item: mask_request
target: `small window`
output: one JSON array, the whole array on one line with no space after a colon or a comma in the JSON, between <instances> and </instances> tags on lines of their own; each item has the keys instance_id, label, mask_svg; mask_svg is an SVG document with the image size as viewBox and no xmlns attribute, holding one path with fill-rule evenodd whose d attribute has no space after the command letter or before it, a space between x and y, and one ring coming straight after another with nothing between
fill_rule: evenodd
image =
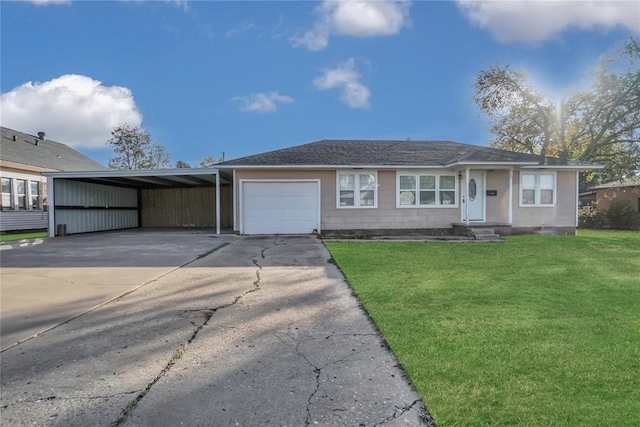
<instances>
[{"instance_id":1,"label":"small window","mask_svg":"<svg viewBox=\"0 0 640 427\"><path fill-rule=\"evenodd\" d=\"M522 206L553 206L555 203L555 174L536 174L522 173L520 180L520 202Z\"/></svg>"},{"instance_id":2,"label":"small window","mask_svg":"<svg viewBox=\"0 0 640 427\"><path fill-rule=\"evenodd\" d=\"M455 175L415 175L403 174L398 176L398 199L397 203L398 207L420 207L441 206L456 205L457 195L457 181Z\"/></svg>"},{"instance_id":3,"label":"small window","mask_svg":"<svg viewBox=\"0 0 640 427\"><path fill-rule=\"evenodd\" d=\"M13 196L11 178L1 178L2 188L2 209L5 210L13 209Z\"/></svg>"},{"instance_id":4,"label":"small window","mask_svg":"<svg viewBox=\"0 0 640 427\"><path fill-rule=\"evenodd\" d=\"M19 209L24 210L28 209L27 200L27 192L26 194L27 186L27 180L16 180L16 184L17 204Z\"/></svg>"},{"instance_id":5,"label":"small window","mask_svg":"<svg viewBox=\"0 0 640 427\"><path fill-rule=\"evenodd\" d=\"M377 199L377 175L374 173L338 173L337 178L338 206L340 208L358 207L367 208L372 208L376 207Z\"/></svg>"}]
</instances>

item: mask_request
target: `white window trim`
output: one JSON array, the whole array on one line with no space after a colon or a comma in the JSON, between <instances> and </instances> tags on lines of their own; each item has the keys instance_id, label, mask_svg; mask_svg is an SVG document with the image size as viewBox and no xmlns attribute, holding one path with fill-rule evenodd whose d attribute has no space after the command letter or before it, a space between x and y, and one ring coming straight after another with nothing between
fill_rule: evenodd
<instances>
[{"instance_id":1,"label":"white window trim","mask_svg":"<svg viewBox=\"0 0 640 427\"><path fill-rule=\"evenodd\" d=\"M459 208L459 194L460 190L458 177L456 173L449 171L417 170L405 170L396 172L396 190L395 194L396 202L396 208L405 209L450 209ZM400 176L416 176L416 185L419 186L419 176L436 176L436 187L434 190L436 194L436 205L421 205L417 203L414 205L404 205L400 204ZM450 176L455 178L454 196L455 204L441 205L439 202L439 191L452 191L449 189L440 190L440 176ZM419 199L419 195L416 193L416 203ZM416 191L419 192L419 188Z\"/></svg>"},{"instance_id":2,"label":"white window trim","mask_svg":"<svg viewBox=\"0 0 640 427\"><path fill-rule=\"evenodd\" d=\"M336 191L336 209L374 209L378 207L378 194L379 190L378 175L378 170L336 170L336 181L335 185ZM360 206L359 203L359 188L360 182L359 175L374 175L375 179L374 192L374 204L371 206ZM340 203L339 175L357 175L354 179L355 188L354 189L354 206L341 206Z\"/></svg>"},{"instance_id":3,"label":"white window trim","mask_svg":"<svg viewBox=\"0 0 640 427\"><path fill-rule=\"evenodd\" d=\"M519 176L518 190L519 192L519 207L524 208L549 208L556 207L557 199L557 175L555 171L520 171ZM554 180L553 189L553 200L552 204L540 204L540 197L541 193L539 185L539 175L552 175ZM536 184L535 189L535 200L533 204L523 204L523 186L522 181L524 175L535 175Z\"/></svg>"}]
</instances>

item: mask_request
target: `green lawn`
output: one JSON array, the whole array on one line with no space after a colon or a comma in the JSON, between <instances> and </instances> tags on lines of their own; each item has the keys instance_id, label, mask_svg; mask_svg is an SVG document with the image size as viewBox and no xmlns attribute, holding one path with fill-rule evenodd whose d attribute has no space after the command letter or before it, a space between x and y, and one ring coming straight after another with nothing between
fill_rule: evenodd
<instances>
[{"instance_id":1,"label":"green lawn","mask_svg":"<svg viewBox=\"0 0 640 427\"><path fill-rule=\"evenodd\" d=\"M326 242L329 250L417 388L438 426L467 425L515 425L611 426L640 425L640 232L580 231L577 236L511 236L504 244L478 243Z\"/></svg>"},{"instance_id":2,"label":"green lawn","mask_svg":"<svg viewBox=\"0 0 640 427\"><path fill-rule=\"evenodd\" d=\"M47 232L32 232L30 233L24 233L8 234L0 235L0 242L28 239L43 238L47 237Z\"/></svg>"}]
</instances>

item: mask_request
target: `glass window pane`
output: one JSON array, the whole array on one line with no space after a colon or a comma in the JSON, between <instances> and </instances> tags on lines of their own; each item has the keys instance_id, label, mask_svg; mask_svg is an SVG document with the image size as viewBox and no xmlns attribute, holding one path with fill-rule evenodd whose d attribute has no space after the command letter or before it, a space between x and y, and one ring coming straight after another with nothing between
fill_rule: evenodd
<instances>
[{"instance_id":1,"label":"glass window pane","mask_svg":"<svg viewBox=\"0 0 640 427\"><path fill-rule=\"evenodd\" d=\"M360 191L360 206L373 206L374 204L374 191L372 190L362 190L364 191Z\"/></svg>"},{"instance_id":2,"label":"glass window pane","mask_svg":"<svg viewBox=\"0 0 640 427\"><path fill-rule=\"evenodd\" d=\"M440 189L455 189L456 181L456 177L454 176L440 176Z\"/></svg>"},{"instance_id":3,"label":"glass window pane","mask_svg":"<svg viewBox=\"0 0 640 427\"><path fill-rule=\"evenodd\" d=\"M423 205L435 205L436 203L435 191L420 191L420 204Z\"/></svg>"},{"instance_id":4,"label":"glass window pane","mask_svg":"<svg viewBox=\"0 0 640 427\"><path fill-rule=\"evenodd\" d=\"M375 187L375 175L371 174L364 174L359 176L360 188L362 190L373 190Z\"/></svg>"},{"instance_id":5,"label":"glass window pane","mask_svg":"<svg viewBox=\"0 0 640 427\"><path fill-rule=\"evenodd\" d=\"M545 174L543 175L539 175L539 181L541 190L542 189L553 189L554 187L554 175Z\"/></svg>"},{"instance_id":6,"label":"glass window pane","mask_svg":"<svg viewBox=\"0 0 640 427\"><path fill-rule=\"evenodd\" d=\"M436 177L432 175L422 175L424 176L420 176L420 189L435 189L436 179Z\"/></svg>"},{"instance_id":7,"label":"glass window pane","mask_svg":"<svg viewBox=\"0 0 640 427\"><path fill-rule=\"evenodd\" d=\"M356 187L354 186L355 180L355 175L353 174L340 174L338 177L338 181L339 189L353 189Z\"/></svg>"},{"instance_id":8,"label":"glass window pane","mask_svg":"<svg viewBox=\"0 0 640 427\"><path fill-rule=\"evenodd\" d=\"M5 208L11 208L11 198L10 194L2 192L2 207Z\"/></svg>"},{"instance_id":9,"label":"glass window pane","mask_svg":"<svg viewBox=\"0 0 640 427\"><path fill-rule=\"evenodd\" d=\"M522 203L525 204L535 204L535 190L522 190Z\"/></svg>"},{"instance_id":10,"label":"glass window pane","mask_svg":"<svg viewBox=\"0 0 640 427\"><path fill-rule=\"evenodd\" d=\"M31 192L32 195L39 195L39 183L37 182L30 182Z\"/></svg>"},{"instance_id":11,"label":"glass window pane","mask_svg":"<svg viewBox=\"0 0 640 427\"><path fill-rule=\"evenodd\" d=\"M434 175L421 175L420 178L420 189L423 190L435 190L436 186L436 176Z\"/></svg>"},{"instance_id":12,"label":"glass window pane","mask_svg":"<svg viewBox=\"0 0 640 427\"><path fill-rule=\"evenodd\" d=\"M415 191L402 191L401 190L399 199L400 205L414 205L416 204L416 200Z\"/></svg>"},{"instance_id":13,"label":"glass window pane","mask_svg":"<svg viewBox=\"0 0 640 427\"><path fill-rule=\"evenodd\" d=\"M2 192L5 193L11 193L11 182L9 178L2 178Z\"/></svg>"},{"instance_id":14,"label":"glass window pane","mask_svg":"<svg viewBox=\"0 0 640 427\"><path fill-rule=\"evenodd\" d=\"M553 204L553 190L546 190L546 189L540 191L540 196L541 198L540 203L543 204Z\"/></svg>"},{"instance_id":15,"label":"glass window pane","mask_svg":"<svg viewBox=\"0 0 640 427\"><path fill-rule=\"evenodd\" d=\"M17 193L20 194L26 194L26 181L24 180L17 180Z\"/></svg>"},{"instance_id":16,"label":"glass window pane","mask_svg":"<svg viewBox=\"0 0 640 427\"><path fill-rule=\"evenodd\" d=\"M440 204L443 205L451 205L455 204L455 192L453 191L440 191Z\"/></svg>"},{"instance_id":17,"label":"glass window pane","mask_svg":"<svg viewBox=\"0 0 640 427\"><path fill-rule=\"evenodd\" d=\"M416 189L416 177L414 176L402 175L400 177L400 189Z\"/></svg>"},{"instance_id":18,"label":"glass window pane","mask_svg":"<svg viewBox=\"0 0 640 427\"><path fill-rule=\"evenodd\" d=\"M522 188L530 189L534 189L536 185L535 183L536 179L535 180L536 176L532 174L523 174L521 177L521 182Z\"/></svg>"},{"instance_id":19,"label":"glass window pane","mask_svg":"<svg viewBox=\"0 0 640 427\"><path fill-rule=\"evenodd\" d=\"M340 191L340 206L354 206L354 191L350 190L344 190Z\"/></svg>"}]
</instances>

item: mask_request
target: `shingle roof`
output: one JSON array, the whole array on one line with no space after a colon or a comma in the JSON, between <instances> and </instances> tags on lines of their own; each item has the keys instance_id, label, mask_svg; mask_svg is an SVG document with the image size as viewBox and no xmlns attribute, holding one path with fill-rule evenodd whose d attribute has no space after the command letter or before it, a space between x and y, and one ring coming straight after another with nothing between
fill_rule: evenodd
<instances>
[{"instance_id":1,"label":"shingle roof","mask_svg":"<svg viewBox=\"0 0 640 427\"><path fill-rule=\"evenodd\" d=\"M590 189L588 190L605 189L615 188L632 187L640 187L640 176L629 177L624 179L613 181L603 184L588 188Z\"/></svg>"},{"instance_id":2,"label":"shingle roof","mask_svg":"<svg viewBox=\"0 0 640 427\"><path fill-rule=\"evenodd\" d=\"M459 163L498 163L535 164L555 166L595 166L590 163L570 161L502 150L449 141L413 141L391 140L324 140L232 160L216 165L220 167L227 166L312 166L444 166Z\"/></svg>"},{"instance_id":3,"label":"shingle roof","mask_svg":"<svg viewBox=\"0 0 640 427\"><path fill-rule=\"evenodd\" d=\"M1 127L0 160L26 165L59 171L75 171L102 170L106 169L104 166L64 144L46 139L41 141L37 136L27 134L7 128Z\"/></svg>"}]
</instances>

